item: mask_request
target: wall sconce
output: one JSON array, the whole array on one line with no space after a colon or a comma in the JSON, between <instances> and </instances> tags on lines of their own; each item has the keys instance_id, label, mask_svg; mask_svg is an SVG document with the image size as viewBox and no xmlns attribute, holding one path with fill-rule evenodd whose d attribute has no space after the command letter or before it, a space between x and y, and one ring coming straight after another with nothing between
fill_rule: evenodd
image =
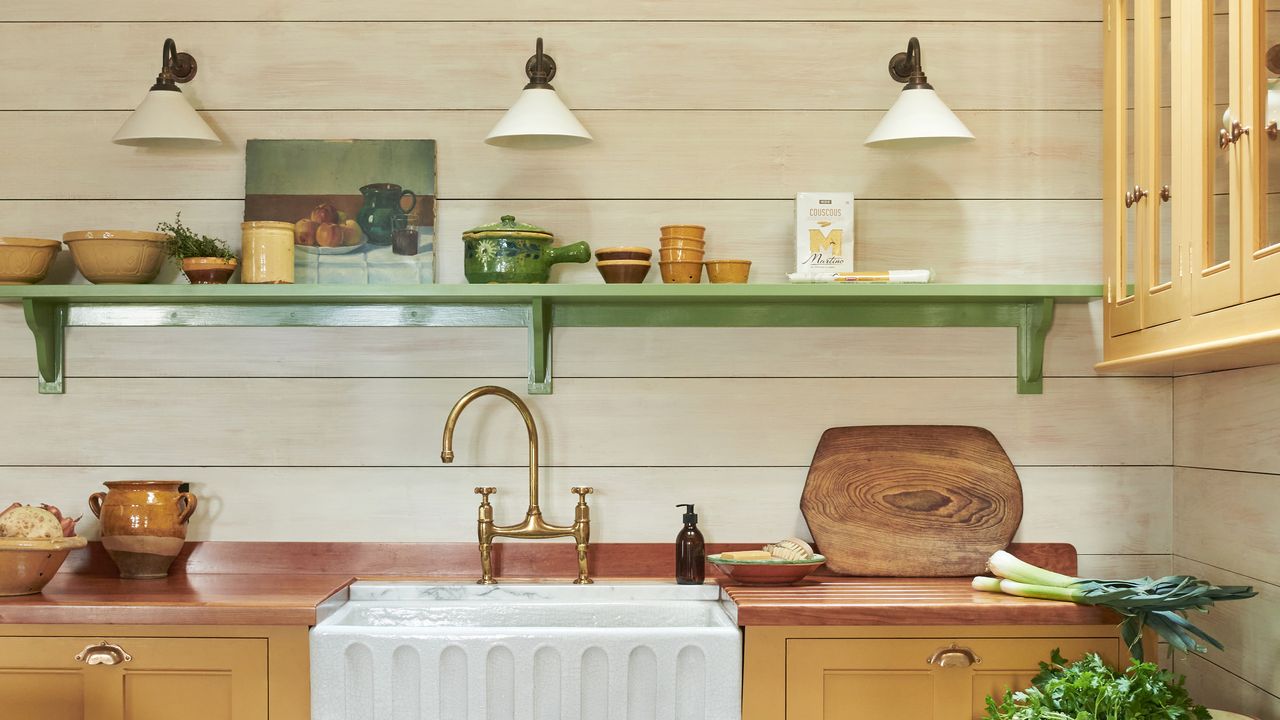
<instances>
[{"instance_id":1,"label":"wall sconce","mask_svg":"<svg viewBox=\"0 0 1280 720\"><path fill-rule=\"evenodd\" d=\"M195 75L197 68L196 61L190 54L177 52L175 41L166 38L162 52L162 69L150 91L113 137L113 143L125 145L144 145L157 140L174 140L207 143L222 142L184 97L176 84L189 82Z\"/></svg>"},{"instance_id":2,"label":"wall sconce","mask_svg":"<svg viewBox=\"0 0 1280 720\"><path fill-rule=\"evenodd\" d=\"M556 64L551 56L544 54L542 38L537 38L535 54L527 61L525 68L529 81L516 101L485 138L487 144L508 147L542 148L571 146L592 141L592 137L563 102L550 84L556 73Z\"/></svg>"},{"instance_id":3,"label":"wall sconce","mask_svg":"<svg viewBox=\"0 0 1280 720\"><path fill-rule=\"evenodd\" d=\"M894 80L906 85L896 101L864 143L868 146L900 146L974 140L974 135L944 103L928 82L923 70L920 44L917 38L911 37L907 51L895 54L890 60L889 71Z\"/></svg>"}]
</instances>

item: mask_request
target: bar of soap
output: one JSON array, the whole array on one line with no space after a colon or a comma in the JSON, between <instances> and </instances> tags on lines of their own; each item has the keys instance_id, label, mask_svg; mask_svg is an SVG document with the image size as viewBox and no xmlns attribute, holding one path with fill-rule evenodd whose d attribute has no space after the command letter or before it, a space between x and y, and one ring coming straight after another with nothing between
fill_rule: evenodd
<instances>
[{"instance_id":1,"label":"bar of soap","mask_svg":"<svg viewBox=\"0 0 1280 720\"><path fill-rule=\"evenodd\" d=\"M773 557L771 553L761 550L750 550L748 551L734 551L721 553L720 556L723 560L732 561L752 561L769 560Z\"/></svg>"}]
</instances>

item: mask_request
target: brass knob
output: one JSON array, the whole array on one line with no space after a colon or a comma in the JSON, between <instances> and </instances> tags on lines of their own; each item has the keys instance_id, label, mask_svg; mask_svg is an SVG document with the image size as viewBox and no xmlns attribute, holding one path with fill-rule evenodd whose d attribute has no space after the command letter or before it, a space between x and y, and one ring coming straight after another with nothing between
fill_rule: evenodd
<instances>
[{"instance_id":1,"label":"brass knob","mask_svg":"<svg viewBox=\"0 0 1280 720\"><path fill-rule=\"evenodd\" d=\"M1167 203L1172 199L1171 191L1169 185L1163 185L1159 193L1159 197L1163 203Z\"/></svg>"},{"instance_id":2,"label":"brass knob","mask_svg":"<svg viewBox=\"0 0 1280 720\"><path fill-rule=\"evenodd\" d=\"M78 662L83 662L88 665L115 665L132 660L132 656L119 646L104 640L97 644L86 646L74 659Z\"/></svg>"},{"instance_id":3,"label":"brass knob","mask_svg":"<svg viewBox=\"0 0 1280 720\"><path fill-rule=\"evenodd\" d=\"M950 647L937 650L927 661L928 664L936 665L942 668L955 667L968 667L982 662L981 658L975 655L971 649L958 646L953 643Z\"/></svg>"},{"instance_id":4,"label":"brass knob","mask_svg":"<svg viewBox=\"0 0 1280 720\"><path fill-rule=\"evenodd\" d=\"M1251 128L1243 125L1238 121L1233 121L1229 129L1221 129L1219 132L1219 147L1224 149L1237 142L1243 137L1250 134Z\"/></svg>"},{"instance_id":5,"label":"brass knob","mask_svg":"<svg viewBox=\"0 0 1280 720\"><path fill-rule=\"evenodd\" d=\"M1269 139L1275 141L1280 135L1280 124L1276 121L1269 121L1265 127L1265 131Z\"/></svg>"},{"instance_id":6,"label":"brass knob","mask_svg":"<svg viewBox=\"0 0 1280 720\"><path fill-rule=\"evenodd\" d=\"M1145 198L1149 194L1146 190L1139 186L1135 185L1133 189L1125 194L1124 199L1125 208L1130 208L1135 204Z\"/></svg>"}]
</instances>

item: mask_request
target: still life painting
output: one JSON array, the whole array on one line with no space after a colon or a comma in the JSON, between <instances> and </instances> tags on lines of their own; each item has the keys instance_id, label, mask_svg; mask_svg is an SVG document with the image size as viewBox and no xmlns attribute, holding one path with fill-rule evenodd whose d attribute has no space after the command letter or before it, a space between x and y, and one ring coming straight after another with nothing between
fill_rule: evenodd
<instances>
[{"instance_id":1,"label":"still life painting","mask_svg":"<svg viewBox=\"0 0 1280 720\"><path fill-rule=\"evenodd\" d=\"M435 280L436 144L434 140L248 140L246 152L246 191L244 220L286 221L295 225L295 282L327 284L430 284Z\"/></svg>"}]
</instances>

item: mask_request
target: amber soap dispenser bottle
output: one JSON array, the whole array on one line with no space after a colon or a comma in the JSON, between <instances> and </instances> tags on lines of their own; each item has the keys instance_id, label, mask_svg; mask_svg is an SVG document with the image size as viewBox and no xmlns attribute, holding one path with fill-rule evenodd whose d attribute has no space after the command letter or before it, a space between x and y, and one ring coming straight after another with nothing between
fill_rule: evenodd
<instances>
[{"instance_id":1,"label":"amber soap dispenser bottle","mask_svg":"<svg viewBox=\"0 0 1280 720\"><path fill-rule=\"evenodd\" d=\"M694 510L694 504L680 504L675 507L683 507L687 510L683 516L683 526L676 538L676 580L678 584L691 585L703 585L705 578L705 544L703 536L697 526L697 516Z\"/></svg>"}]
</instances>

